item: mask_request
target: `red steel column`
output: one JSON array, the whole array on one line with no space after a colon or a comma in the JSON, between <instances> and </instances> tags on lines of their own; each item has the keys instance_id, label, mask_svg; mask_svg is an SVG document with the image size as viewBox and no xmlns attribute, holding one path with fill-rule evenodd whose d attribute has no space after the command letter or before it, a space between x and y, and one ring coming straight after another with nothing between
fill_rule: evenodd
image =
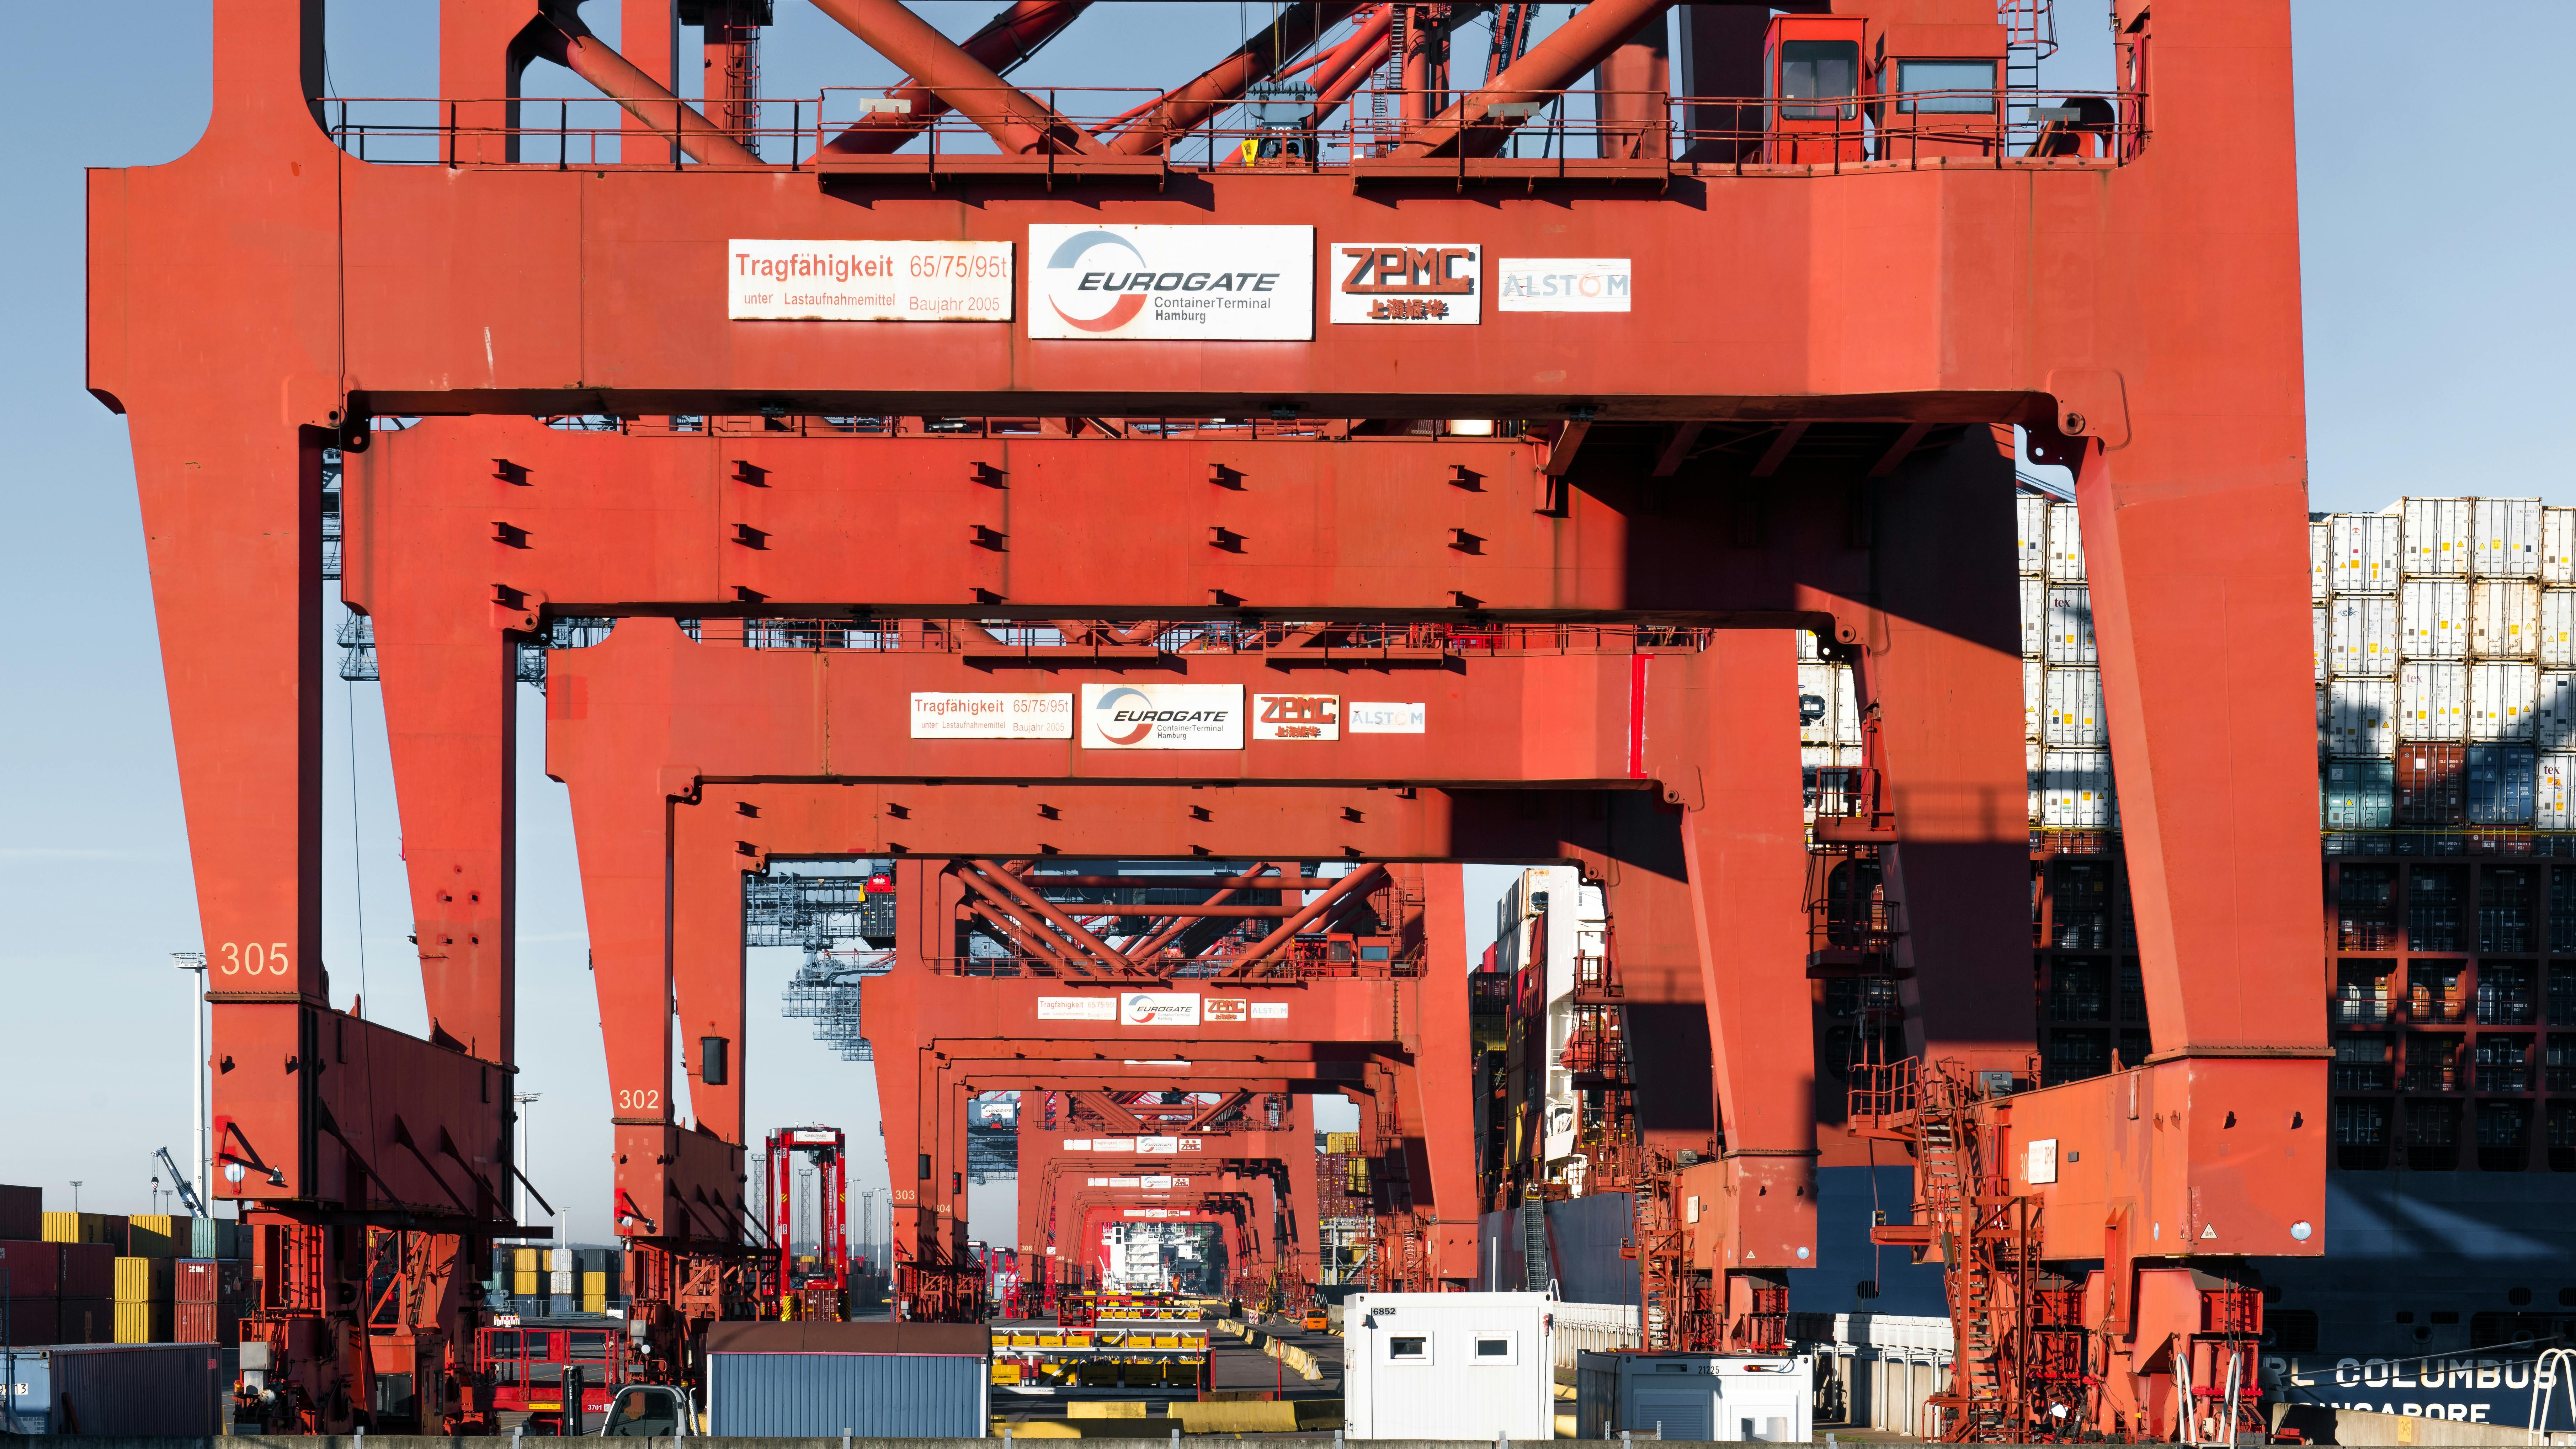
<instances>
[{"instance_id":1,"label":"red steel column","mask_svg":"<svg viewBox=\"0 0 2576 1449\"><path fill-rule=\"evenodd\" d=\"M661 88L677 93L678 18L676 0L620 0L620 27L618 52L635 68ZM620 158L627 164L673 165L678 158L670 136L653 128L631 111L621 113Z\"/></svg>"},{"instance_id":2,"label":"red steel column","mask_svg":"<svg viewBox=\"0 0 2576 1449\"><path fill-rule=\"evenodd\" d=\"M672 964L681 1051L696 1126L737 1144L746 1142L743 1106L745 1058L744 872L759 863L739 853L735 842L726 838L719 821L674 822ZM706 1038L724 1041L725 1082L711 1085L706 1079ZM674 810L702 816L710 807L704 804L681 804Z\"/></svg>"},{"instance_id":3,"label":"red steel column","mask_svg":"<svg viewBox=\"0 0 2576 1449\"><path fill-rule=\"evenodd\" d=\"M1815 1236L1810 993L1805 976L1804 841L1796 717L1795 642L1787 631L1720 631L1707 651L1690 659L1687 748L1696 758L1694 786L1683 787L1682 840L1695 904L1727 1189L1733 1196L1733 1235L1718 1270L1785 1269L1813 1263Z\"/></svg>"},{"instance_id":4,"label":"red steel column","mask_svg":"<svg viewBox=\"0 0 2576 1449\"><path fill-rule=\"evenodd\" d=\"M1470 1089L1474 1052L1466 981L1465 906L1461 865L1422 866L1424 967L1410 1019L1420 1024L1411 1062L1399 1068L1399 1096L1420 1124L1430 1206L1432 1271L1442 1279L1468 1284L1476 1277L1478 1184L1473 1100Z\"/></svg>"}]
</instances>

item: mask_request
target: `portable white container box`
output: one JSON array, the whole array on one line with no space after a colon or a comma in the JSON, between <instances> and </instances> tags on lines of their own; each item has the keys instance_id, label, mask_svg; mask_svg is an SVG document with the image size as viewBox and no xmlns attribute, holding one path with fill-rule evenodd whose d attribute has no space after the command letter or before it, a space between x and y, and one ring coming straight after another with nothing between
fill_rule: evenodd
<instances>
[{"instance_id":1,"label":"portable white container box","mask_svg":"<svg viewBox=\"0 0 2576 1449\"><path fill-rule=\"evenodd\" d=\"M2393 515L2346 515L2336 515L2329 520L2331 584L2336 595L2351 592L2392 592L2398 587L2401 519Z\"/></svg>"},{"instance_id":2,"label":"portable white container box","mask_svg":"<svg viewBox=\"0 0 2576 1449\"><path fill-rule=\"evenodd\" d=\"M1806 1443L1811 1437L1815 1371L1811 1357L1713 1356L1666 1353L1585 1353L1577 1356L1576 1438L1609 1439L1618 1435L1688 1441Z\"/></svg>"},{"instance_id":3,"label":"portable white container box","mask_svg":"<svg viewBox=\"0 0 2576 1449\"><path fill-rule=\"evenodd\" d=\"M1549 1440L1555 1429L1553 1328L1558 1302L1542 1293L1377 1293L1353 1295L1345 1304L1343 1387L1347 1434L1354 1439Z\"/></svg>"},{"instance_id":4,"label":"portable white container box","mask_svg":"<svg viewBox=\"0 0 2576 1449\"><path fill-rule=\"evenodd\" d=\"M2540 590L2531 579L2481 579L2472 584L2470 649L2472 656L2483 659L2529 659L2535 656L2539 636L2538 617Z\"/></svg>"},{"instance_id":5,"label":"portable white container box","mask_svg":"<svg viewBox=\"0 0 2576 1449\"><path fill-rule=\"evenodd\" d=\"M2047 563L2047 527L2051 500L2046 496L2031 494L2016 494L2017 545L2017 572L2023 576L2035 577L2045 574Z\"/></svg>"},{"instance_id":6,"label":"portable white container box","mask_svg":"<svg viewBox=\"0 0 2576 1449\"><path fill-rule=\"evenodd\" d=\"M2542 518L2542 555L2540 565L2540 576L2544 584L2552 586L2576 586L2576 508L2544 507Z\"/></svg>"},{"instance_id":7,"label":"portable white container box","mask_svg":"<svg viewBox=\"0 0 2576 1449\"><path fill-rule=\"evenodd\" d=\"M2404 564L2405 576L2464 576L2469 572L2473 523L2473 499L2410 497L2402 500Z\"/></svg>"},{"instance_id":8,"label":"portable white container box","mask_svg":"<svg viewBox=\"0 0 2576 1449\"><path fill-rule=\"evenodd\" d=\"M2330 607L2327 667L2331 677L2392 677L2397 663L2397 599L2391 595L2354 595L2339 596Z\"/></svg>"},{"instance_id":9,"label":"portable white container box","mask_svg":"<svg viewBox=\"0 0 2576 1449\"><path fill-rule=\"evenodd\" d=\"M2409 578L2402 587L2400 609L2400 650L2403 659L2455 659L2467 657L2469 590L2465 579Z\"/></svg>"},{"instance_id":10,"label":"portable white container box","mask_svg":"<svg viewBox=\"0 0 2576 1449\"><path fill-rule=\"evenodd\" d=\"M2538 576L2541 557L2541 501L2536 498L2484 498L2475 500L2472 563L2477 575L2531 578Z\"/></svg>"}]
</instances>

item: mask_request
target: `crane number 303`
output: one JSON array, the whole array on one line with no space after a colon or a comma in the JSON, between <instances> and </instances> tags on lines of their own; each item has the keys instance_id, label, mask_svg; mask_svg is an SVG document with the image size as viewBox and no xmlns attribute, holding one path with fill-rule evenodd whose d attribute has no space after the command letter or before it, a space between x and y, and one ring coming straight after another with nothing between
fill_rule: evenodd
<instances>
[{"instance_id":1,"label":"crane number 303","mask_svg":"<svg viewBox=\"0 0 2576 1449\"><path fill-rule=\"evenodd\" d=\"M279 942L273 944L225 942L219 946L219 968L223 975L256 975L269 974L283 977L292 973L292 961L289 943Z\"/></svg>"}]
</instances>

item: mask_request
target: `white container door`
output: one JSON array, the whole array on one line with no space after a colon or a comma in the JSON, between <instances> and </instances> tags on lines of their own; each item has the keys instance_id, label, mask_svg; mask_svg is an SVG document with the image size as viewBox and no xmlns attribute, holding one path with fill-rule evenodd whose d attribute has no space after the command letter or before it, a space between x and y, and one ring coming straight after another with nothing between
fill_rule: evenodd
<instances>
[{"instance_id":1,"label":"white container door","mask_svg":"<svg viewBox=\"0 0 2576 1449\"><path fill-rule=\"evenodd\" d=\"M2329 622L2329 608L2325 605L2313 605L2311 610L2312 620L2312 645L2314 680L2321 683L2327 679L2327 665Z\"/></svg>"},{"instance_id":2,"label":"white container door","mask_svg":"<svg viewBox=\"0 0 2576 1449\"><path fill-rule=\"evenodd\" d=\"M2323 520L2310 523L2311 598L2313 603L2322 603L2328 599L2331 589L2331 525Z\"/></svg>"},{"instance_id":3,"label":"white container door","mask_svg":"<svg viewBox=\"0 0 2576 1449\"><path fill-rule=\"evenodd\" d=\"M2533 665L2516 662L2480 662L2469 665L2470 707L2468 720L2469 738L2472 743L2497 743L2527 741L2533 738L2533 711L2537 701L2538 673Z\"/></svg>"},{"instance_id":4,"label":"white container door","mask_svg":"<svg viewBox=\"0 0 2576 1449\"><path fill-rule=\"evenodd\" d=\"M2079 511L2075 504L2052 502L2049 508L2047 577L2054 582L2080 583L2086 580Z\"/></svg>"},{"instance_id":5,"label":"white container door","mask_svg":"<svg viewBox=\"0 0 2576 1449\"><path fill-rule=\"evenodd\" d=\"M2393 677L2398 657L2397 638L2398 600L2392 596L2370 595L2339 596L2329 607L2328 669L2331 677Z\"/></svg>"},{"instance_id":6,"label":"white container door","mask_svg":"<svg viewBox=\"0 0 2576 1449\"><path fill-rule=\"evenodd\" d=\"M2042 577L2025 576L2018 579L2020 602L2021 656L2028 659L2045 657L2048 628L2048 603L2050 588Z\"/></svg>"},{"instance_id":7,"label":"white container door","mask_svg":"<svg viewBox=\"0 0 2576 1449\"><path fill-rule=\"evenodd\" d=\"M2457 659L2466 657L2467 636L2468 586L2463 579L2409 578L2400 593L2400 657L2404 659Z\"/></svg>"},{"instance_id":8,"label":"white container door","mask_svg":"<svg viewBox=\"0 0 2576 1449\"><path fill-rule=\"evenodd\" d=\"M2043 687L2044 667L2038 660L2024 660L2023 665L2023 689L2025 700L2025 739L2037 740L2043 737L2045 711Z\"/></svg>"},{"instance_id":9,"label":"white container door","mask_svg":"<svg viewBox=\"0 0 2576 1449\"><path fill-rule=\"evenodd\" d=\"M2399 677L2399 738L2421 742L2459 742L2465 740L2466 666L2457 662L2411 661L2401 665Z\"/></svg>"},{"instance_id":10,"label":"white container door","mask_svg":"<svg viewBox=\"0 0 2576 1449\"><path fill-rule=\"evenodd\" d=\"M2530 659L2535 657L2539 633L2538 620L2539 588L2529 579L2493 578L2476 580L2471 591L2470 653L2481 659Z\"/></svg>"},{"instance_id":11,"label":"white container door","mask_svg":"<svg viewBox=\"0 0 2576 1449\"><path fill-rule=\"evenodd\" d=\"M1801 745L1832 745L1835 718L1835 687L1837 682L1833 666L1823 663L1798 665L1800 725Z\"/></svg>"},{"instance_id":12,"label":"white container door","mask_svg":"<svg viewBox=\"0 0 2576 1449\"><path fill-rule=\"evenodd\" d=\"M2093 666L2098 662L2088 586L2081 585L2052 585L2047 590L2046 662L2054 666L2070 665Z\"/></svg>"},{"instance_id":13,"label":"white container door","mask_svg":"<svg viewBox=\"0 0 2576 1449\"><path fill-rule=\"evenodd\" d=\"M2535 740L2542 753L2576 751L2576 671L2544 671L2539 674L2534 717Z\"/></svg>"},{"instance_id":14,"label":"white container door","mask_svg":"<svg viewBox=\"0 0 2576 1449\"><path fill-rule=\"evenodd\" d=\"M2046 673L2044 687L2047 716L2045 741L2052 750L2107 748L2107 735L2103 717L2099 670L2050 667Z\"/></svg>"},{"instance_id":15,"label":"white container door","mask_svg":"<svg viewBox=\"0 0 2576 1449\"><path fill-rule=\"evenodd\" d=\"M2542 512L2542 556L2540 566L2540 577L2545 586L2576 586L2576 509L2545 507Z\"/></svg>"},{"instance_id":16,"label":"white container door","mask_svg":"<svg viewBox=\"0 0 2576 1449\"><path fill-rule=\"evenodd\" d=\"M2332 756L2386 758L2393 757L2396 745L2394 696L2397 684L2387 679L2338 679L2328 685L2328 751Z\"/></svg>"},{"instance_id":17,"label":"white container door","mask_svg":"<svg viewBox=\"0 0 2576 1449\"><path fill-rule=\"evenodd\" d=\"M2434 576L2466 576L2470 563L2471 500L2456 498L2408 498L2403 501L2403 565L2405 577Z\"/></svg>"},{"instance_id":18,"label":"white container door","mask_svg":"<svg viewBox=\"0 0 2576 1449\"><path fill-rule=\"evenodd\" d=\"M2539 595L2537 657L2543 668L2576 668L2576 589L2551 589L2542 589Z\"/></svg>"},{"instance_id":19,"label":"white container door","mask_svg":"<svg viewBox=\"0 0 2576 1449\"><path fill-rule=\"evenodd\" d=\"M2340 514L2328 519L2333 592L2392 592L2398 585L2402 520L2395 515L2367 514Z\"/></svg>"},{"instance_id":20,"label":"white container door","mask_svg":"<svg viewBox=\"0 0 2576 1449\"><path fill-rule=\"evenodd\" d=\"M2104 829L2112 822L2112 759L2107 751L2050 750L2044 757L2043 824L2052 828Z\"/></svg>"},{"instance_id":21,"label":"white container door","mask_svg":"<svg viewBox=\"0 0 2576 1449\"><path fill-rule=\"evenodd\" d=\"M2052 500L2043 495L2019 494L2016 498L2017 546L2017 572L2024 576L2037 577L2046 575L2048 554L2047 535L2048 521Z\"/></svg>"},{"instance_id":22,"label":"white container door","mask_svg":"<svg viewBox=\"0 0 2576 1449\"><path fill-rule=\"evenodd\" d=\"M2477 574L2490 577L2537 578L2541 556L2541 504L2537 498L2478 498L2473 511L2472 567Z\"/></svg>"},{"instance_id":23,"label":"white container door","mask_svg":"<svg viewBox=\"0 0 2576 1449\"><path fill-rule=\"evenodd\" d=\"M2538 759L2536 782L2538 829L2563 831L2576 828L2576 811L2571 811L2571 790L2576 788L2576 753L2541 754Z\"/></svg>"}]
</instances>

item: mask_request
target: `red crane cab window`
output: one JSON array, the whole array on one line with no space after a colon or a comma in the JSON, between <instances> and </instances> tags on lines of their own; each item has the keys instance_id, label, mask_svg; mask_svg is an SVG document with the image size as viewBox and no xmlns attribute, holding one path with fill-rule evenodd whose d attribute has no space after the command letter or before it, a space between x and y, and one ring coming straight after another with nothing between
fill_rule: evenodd
<instances>
[{"instance_id":1,"label":"red crane cab window","mask_svg":"<svg viewBox=\"0 0 2576 1449\"><path fill-rule=\"evenodd\" d=\"M1995 61L1985 58L1908 58L1893 61L1896 108L1899 113L1991 115L1997 110Z\"/></svg>"}]
</instances>

